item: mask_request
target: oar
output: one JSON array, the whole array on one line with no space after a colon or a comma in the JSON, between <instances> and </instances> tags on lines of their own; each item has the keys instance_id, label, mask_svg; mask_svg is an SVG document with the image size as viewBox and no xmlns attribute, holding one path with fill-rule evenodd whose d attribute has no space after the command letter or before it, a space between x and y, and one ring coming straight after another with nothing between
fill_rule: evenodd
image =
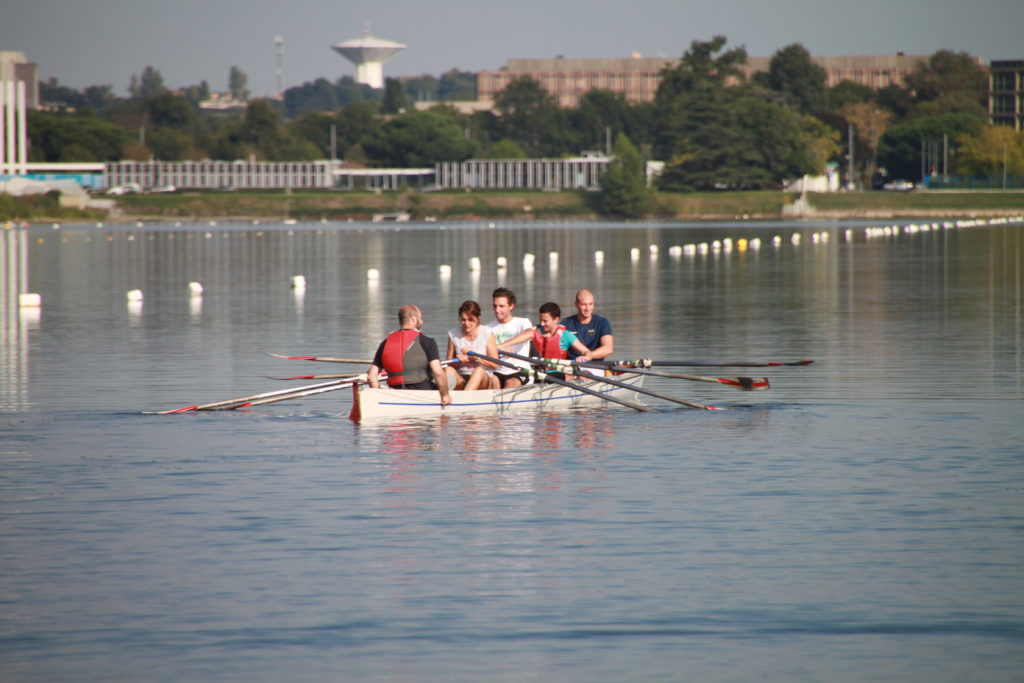
<instances>
[{"instance_id":1,"label":"oar","mask_svg":"<svg viewBox=\"0 0 1024 683\"><path fill-rule=\"evenodd\" d=\"M351 379L361 376L357 374L343 374L331 374L309 375L304 375L288 377L279 377L263 376L267 379L278 380L308 380L331 379Z\"/></svg>"},{"instance_id":2,"label":"oar","mask_svg":"<svg viewBox=\"0 0 1024 683\"><path fill-rule=\"evenodd\" d=\"M144 414L170 414L193 411L209 410L234 404L240 404L271 397L293 394L307 390L313 390L325 387L336 386L340 389L351 381L337 380L335 381L301 387L289 388L226 400L163 411L148 411Z\"/></svg>"},{"instance_id":3,"label":"oar","mask_svg":"<svg viewBox=\"0 0 1024 683\"><path fill-rule=\"evenodd\" d=\"M642 359L638 360L629 360L609 361L617 364L632 365L637 367L668 366L713 367L767 367L790 366L802 366L812 364L814 360L782 361L725 361L717 362L682 360L659 360Z\"/></svg>"},{"instance_id":4,"label":"oar","mask_svg":"<svg viewBox=\"0 0 1024 683\"><path fill-rule=\"evenodd\" d=\"M289 356L267 352L263 352L269 355L278 358L292 360L299 360L323 362L345 363L362 364L368 365L373 361L369 359L342 358L319 356Z\"/></svg>"},{"instance_id":5,"label":"oar","mask_svg":"<svg viewBox=\"0 0 1024 683\"><path fill-rule=\"evenodd\" d=\"M353 383L365 381L365 377L363 377L340 383L334 386L323 387L301 391L297 391L287 394L279 396L250 401L238 404L209 408L206 410L233 410L268 404L337 390L349 388Z\"/></svg>"},{"instance_id":6,"label":"oar","mask_svg":"<svg viewBox=\"0 0 1024 683\"><path fill-rule=\"evenodd\" d=\"M658 393L644 388L632 385L605 377L596 375L586 374L583 377L634 391L694 408L709 410L718 410L718 408L711 406L665 394ZM543 368L549 366L548 362L543 359L536 359L519 355L514 353L502 350L501 353L509 357L524 361Z\"/></svg>"},{"instance_id":7,"label":"oar","mask_svg":"<svg viewBox=\"0 0 1024 683\"><path fill-rule=\"evenodd\" d=\"M606 394L589 388L573 382L569 382L546 374L543 379L547 382L563 386L579 392L588 394L631 408L640 412L651 412L651 409L644 405ZM468 354L493 363L519 370L523 369L506 361L480 354L474 351L469 351ZM629 385L624 385L631 390L636 388Z\"/></svg>"},{"instance_id":8,"label":"oar","mask_svg":"<svg viewBox=\"0 0 1024 683\"><path fill-rule=\"evenodd\" d=\"M749 391L758 391L771 389L768 377L708 377L677 373L661 372L636 368L632 366L609 363L603 365L595 363L580 363L581 367L600 369L606 368L615 371L621 371L636 374L722 384Z\"/></svg>"}]
</instances>

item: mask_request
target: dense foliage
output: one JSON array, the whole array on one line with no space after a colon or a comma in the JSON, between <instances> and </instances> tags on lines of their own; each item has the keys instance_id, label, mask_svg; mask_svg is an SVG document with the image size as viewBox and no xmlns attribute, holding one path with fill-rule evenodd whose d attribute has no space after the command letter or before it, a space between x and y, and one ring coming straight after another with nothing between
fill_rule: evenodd
<instances>
[{"instance_id":1,"label":"dense foliage","mask_svg":"<svg viewBox=\"0 0 1024 683\"><path fill-rule=\"evenodd\" d=\"M576 108L564 108L535 80L519 77L495 97L493 110L464 115L444 104L419 112L417 102L475 99L475 74L453 70L439 76L388 79L386 87L377 91L346 76L334 81L320 79L287 89L279 99L249 99L246 75L234 66L228 75L230 94L245 107L212 111L198 106L212 94L206 82L169 90L158 70L149 65L130 81L128 98L118 98L110 85L94 85L80 92L50 80L39 84L45 109L30 114L31 159L48 161L232 159L299 160L334 157L373 166L421 166L473 156L489 158L563 157L589 150L630 150L628 163L617 154L608 182L608 198L621 194L621 176L639 158L666 162L658 187L668 190L779 188L786 179L823 171L826 162L835 162L846 173L852 151L853 183L866 187L873 176L919 180L922 172L935 172L935 163L924 164L940 142L951 173L993 172L995 159L1013 169L1024 162L1020 132L991 131L984 112L987 82L984 70L969 55L941 50L919 65L904 87L890 86L878 91L846 81L828 89L825 74L800 44L787 45L772 56L768 69L747 81L742 75L747 56L743 48L729 48L722 35L705 42L695 40L676 65L664 71L655 102L631 104L623 95L599 90L587 91Z\"/></svg>"}]
</instances>

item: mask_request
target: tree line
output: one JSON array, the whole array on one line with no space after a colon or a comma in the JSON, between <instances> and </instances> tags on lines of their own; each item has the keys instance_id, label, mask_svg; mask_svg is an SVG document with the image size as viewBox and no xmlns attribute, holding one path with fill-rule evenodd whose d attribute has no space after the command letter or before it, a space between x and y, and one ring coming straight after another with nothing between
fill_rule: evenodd
<instances>
[{"instance_id":1,"label":"tree line","mask_svg":"<svg viewBox=\"0 0 1024 683\"><path fill-rule=\"evenodd\" d=\"M854 185L868 188L885 173L889 178L920 179L922 171L969 175L1001 173L1004 158L1010 175L1024 175L1024 143L1020 132L987 125L987 73L967 54L942 50L919 64L903 85L876 90L848 81L827 88L825 72L798 43L774 53L766 71L747 79L742 72L748 56L742 47L729 47L724 36L693 42L677 64L664 70L654 102L628 103L622 94L595 89L585 94L577 107L564 108L535 80L520 77L495 96L493 110L464 115L443 102L425 111L416 110L416 101L475 97L475 76L454 70L437 78L390 79L377 91L346 76L332 83L322 78L284 91L282 100L250 99L242 111L208 112L197 105L211 94L206 83L169 91L157 70L148 66L130 85L128 98L115 97L110 86L93 86L77 93L52 81L41 85L41 100L62 105L55 111L30 111L31 159L41 161L255 159L276 161L336 158L378 167L414 167L469 158L562 157L593 149L604 150L610 140L630 154L626 168L637 169L635 159L657 159L666 163L657 188L672 191L778 188L784 180L822 172L827 162L838 162L845 172L852 164ZM244 101L248 93L245 76L233 66L229 80L234 96Z\"/></svg>"}]
</instances>

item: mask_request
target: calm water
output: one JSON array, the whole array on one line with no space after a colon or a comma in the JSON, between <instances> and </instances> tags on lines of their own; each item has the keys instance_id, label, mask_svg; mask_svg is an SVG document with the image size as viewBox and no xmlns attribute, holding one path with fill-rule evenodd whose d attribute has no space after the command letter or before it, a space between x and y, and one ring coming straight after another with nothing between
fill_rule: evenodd
<instances>
[{"instance_id":1,"label":"calm water","mask_svg":"<svg viewBox=\"0 0 1024 683\"><path fill-rule=\"evenodd\" d=\"M36 226L2 233L0 371L0 668L3 680L751 681L1024 681L1024 227L1017 223L868 235L864 223L452 225L398 230L355 224L297 225ZM552 298L570 310L574 290L586 285L615 326L617 358L816 360L808 367L686 370L702 374L770 376L771 392L745 393L714 385L664 379L646 383L657 390L729 409L707 413L648 398L652 414L611 407L568 414L446 418L359 427L345 418L351 399L344 391L237 412L154 416L141 413L281 388L270 376L339 371L339 366L273 359L262 352L368 357L404 302L424 308L427 332L442 340L462 299L484 303L498 283L517 290L523 315ZM676 256L670 247L728 238L734 249ZM40 293L44 305L35 315L14 307L18 290ZM763 240L761 249L738 249L739 238ZM203 298L189 299L188 282L203 283ZM127 304L127 290L143 290L142 305ZM295 274L307 278L304 293L289 287Z\"/></svg>"}]
</instances>

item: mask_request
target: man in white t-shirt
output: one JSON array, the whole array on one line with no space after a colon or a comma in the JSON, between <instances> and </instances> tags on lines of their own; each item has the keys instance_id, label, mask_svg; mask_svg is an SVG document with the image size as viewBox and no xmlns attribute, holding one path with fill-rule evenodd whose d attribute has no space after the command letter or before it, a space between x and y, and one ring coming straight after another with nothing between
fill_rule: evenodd
<instances>
[{"instance_id":1,"label":"man in white t-shirt","mask_svg":"<svg viewBox=\"0 0 1024 683\"><path fill-rule=\"evenodd\" d=\"M492 294L492 305L496 320L487 324L485 329L488 333L488 357L499 358L497 345L513 337L526 330L532 330L533 324L528 318L514 317L513 312L516 305L516 296L509 288L499 287ZM520 386L524 383L522 377L516 370L501 365L493 371L503 388ZM508 350L519 355L529 356L531 342L527 341ZM528 369L530 365L524 361L513 359L506 359L517 366Z\"/></svg>"}]
</instances>

